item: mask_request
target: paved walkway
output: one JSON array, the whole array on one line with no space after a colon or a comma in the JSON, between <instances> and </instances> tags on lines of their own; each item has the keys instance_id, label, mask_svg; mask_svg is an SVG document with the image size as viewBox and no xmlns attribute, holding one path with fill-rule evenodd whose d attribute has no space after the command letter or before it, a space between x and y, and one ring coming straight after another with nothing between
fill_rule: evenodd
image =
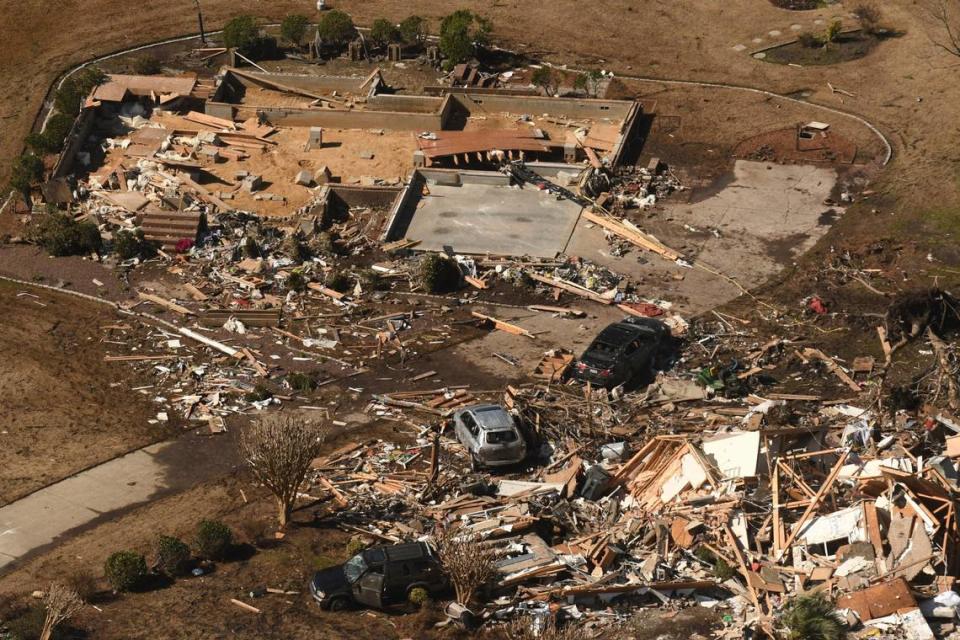
<instances>
[{"instance_id":1,"label":"paved walkway","mask_svg":"<svg viewBox=\"0 0 960 640\"><path fill-rule=\"evenodd\" d=\"M98 519L181 490L220 475L233 468L236 460L236 447L230 438L187 435L181 439L150 445L77 474L0 508L0 572L14 562L57 541L66 534Z\"/></svg>"}]
</instances>

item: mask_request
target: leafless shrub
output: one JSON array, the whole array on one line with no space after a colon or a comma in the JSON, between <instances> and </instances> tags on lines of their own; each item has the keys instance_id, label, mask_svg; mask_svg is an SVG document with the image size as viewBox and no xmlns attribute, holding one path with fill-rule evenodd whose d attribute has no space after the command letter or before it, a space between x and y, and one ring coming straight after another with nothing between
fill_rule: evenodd
<instances>
[{"instance_id":1,"label":"leafless shrub","mask_svg":"<svg viewBox=\"0 0 960 640\"><path fill-rule=\"evenodd\" d=\"M44 597L44 604L46 608L46 615L40 636L40 640L50 640L54 629L59 625L77 614L83 607L83 602L76 590L57 583L52 583Z\"/></svg>"},{"instance_id":2,"label":"leafless shrub","mask_svg":"<svg viewBox=\"0 0 960 640\"><path fill-rule=\"evenodd\" d=\"M298 490L310 468L310 464L319 454L326 434L317 425L296 417L282 416L267 418L251 426L242 433L240 445L242 455L251 466L255 477L273 493L277 500L279 527L284 527L289 520Z\"/></svg>"},{"instance_id":3,"label":"leafless shrub","mask_svg":"<svg viewBox=\"0 0 960 640\"><path fill-rule=\"evenodd\" d=\"M437 538L438 555L455 591L457 601L466 606L472 602L478 589L493 579L495 575L494 554L491 549L480 544L476 536L447 528Z\"/></svg>"},{"instance_id":4,"label":"leafless shrub","mask_svg":"<svg viewBox=\"0 0 960 640\"><path fill-rule=\"evenodd\" d=\"M948 53L956 57L960 57L960 2L956 0L927 0L927 11L943 33L938 38L931 37L934 44Z\"/></svg>"},{"instance_id":5,"label":"leafless shrub","mask_svg":"<svg viewBox=\"0 0 960 640\"><path fill-rule=\"evenodd\" d=\"M882 13L880 9L877 5L869 3L861 3L854 9L853 14L859 23L862 32L869 35L876 35L882 32L881 19L882 21Z\"/></svg>"}]
</instances>

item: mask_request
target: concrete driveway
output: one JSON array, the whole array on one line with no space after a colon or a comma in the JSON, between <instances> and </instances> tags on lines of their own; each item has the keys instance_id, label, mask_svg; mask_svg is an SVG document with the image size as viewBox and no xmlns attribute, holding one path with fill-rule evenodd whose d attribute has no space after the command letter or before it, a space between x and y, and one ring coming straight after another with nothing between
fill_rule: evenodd
<instances>
[{"instance_id":1,"label":"concrete driveway","mask_svg":"<svg viewBox=\"0 0 960 640\"><path fill-rule=\"evenodd\" d=\"M0 573L14 563L58 541L61 537L143 503L168 495L221 475L233 469L237 465L236 447L231 438L222 436L213 437L190 434L180 439L151 445L91 468L33 493L0 509Z\"/></svg>"}]
</instances>

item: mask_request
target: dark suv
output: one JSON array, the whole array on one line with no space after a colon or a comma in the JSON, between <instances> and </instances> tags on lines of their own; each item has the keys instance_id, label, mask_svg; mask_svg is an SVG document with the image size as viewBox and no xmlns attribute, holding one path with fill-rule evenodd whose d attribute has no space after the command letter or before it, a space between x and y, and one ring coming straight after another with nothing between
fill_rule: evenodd
<instances>
[{"instance_id":1,"label":"dark suv","mask_svg":"<svg viewBox=\"0 0 960 640\"><path fill-rule=\"evenodd\" d=\"M310 591L315 600L324 608L339 611L354 603L376 608L381 608L406 601L411 590L420 587L434 594L446 588L446 581L435 553L425 542L370 547L354 556L344 564L318 571L310 581Z\"/></svg>"},{"instance_id":2,"label":"dark suv","mask_svg":"<svg viewBox=\"0 0 960 640\"><path fill-rule=\"evenodd\" d=\"M652 379L655 369L669 347L670 337L669 329L660 321L648 318L630 317L604 328L586 350L572 369L572 377L609 389L629 381L639 374Z\"/></svg>"}]
</instances>

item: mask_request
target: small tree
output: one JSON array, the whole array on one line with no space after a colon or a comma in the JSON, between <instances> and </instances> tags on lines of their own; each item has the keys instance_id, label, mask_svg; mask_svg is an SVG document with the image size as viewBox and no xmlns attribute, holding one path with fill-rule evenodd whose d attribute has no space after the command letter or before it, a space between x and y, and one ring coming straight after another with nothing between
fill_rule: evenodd
<instances>
[{"instance_id":1,"label":"small tree","mask_svg":"<svg viewBox=\"0 0 960 640\"><path fill-rule=\"evenodd\" d=\"M580 72L574 79L573 86L574 90L579 91L587 91L588 78L586 74Z\"/></svg>"},{"instance_id":2,"label":"small tree","mask_svg":"<svg viewBox=\"0 0 960 640\"><path fill-rule=\"evenodd\" d=\"M439 47L446 59L445 65L449 67L465 62L476 55L477 47L486 45L489 41L489 35L492 30L492 24L489 20L462 8L443 18L440 29L440 38Z\"/></svg>"},{"instance_id":3,"label":"small tree","mask_svg":"<svg viewBox=\"0 0 960 640\"><path fill-rule=\"evenodd\" d=\"M191 558L191 554L189 546L177 537L161 535L156 540L155 547L156 567L170 577L177 577L187 572Z\"/></svg>"},{"instance_id":4,"label":"small tree","mask_svg":"<svg viewBox=\"0 0 960 640\"><path fill-rule=\"evenodd\" d=\"M547 95L555 95L557 90L557 81L553 70L548 67L542 66L534 71L532 78L532 84L543 89Z\"/></svg>"},{"instance_id":5,"label":"small tree","mask_svg":"<svg viewBox=\"0 0 960 640\"><path fill-rule=\"evenodd\" d=\"M242 14L229 20L224 27L223 32L223 42L226 47L243 49L251 45L259 37L259 30L256 24L254 17L246 14Z\"/></svg>"},{"instance_id":6,"label":"small tree","mask_svg":"<svg viewBox=\"0 0 960 640\"><path fill-rule=\"evenodd\" d=\"M310 22L306 16L299 14L293 14L285 17L281 24L281 34L284 39L295 46L300 47L306 34Z\"/></svg>"},{"instance_id":7,"label":"small tree","mask_svg":"<svg viewBox=\"0 0 960 640\"><path fill-rule=\"evenodd\" d=\"M376 47L383 47L400 39L400 34L397 26L385 18L379 18L373 22L370 33L370 39Z\"/></svg>"},{"instance_id":8,"label":"small tree","mask_svg":"<svg viewBox=\"0 0 960 640\"><path fill-rule=\"evenodd\" d=\"M289 521L299 488L304 480L312 462L320 453L325 434L313 424L296 417L283 416L267 418L247 428L241 435L240 447L242 455L250 465L256 478L273 493L277 502L279 527L284 527Z\"/></svg>"},{"instance_id":9,"label":"small tree","mask_svg":"<svg viewBox=\"0 0 960 640\"><path fill-rule=\"evenodd\" d=\"M143 55L136 58L133 62L133 68L136 73L142 75L155 75L161 73L163 67L161 62L156 56L150 55Z\"/></svg>"},{"instance_id":10,"label":"small tree","mask_svg":"<svg viewBox=\"0 0 960 640\"><path fill-rule=\"evenodd\" d=\"M83 607L83 601L75 590L61 584L53 583L45 594L43 600L46 610L46 615L40 636L40 640L50 640L55 628L81 611Z\"/></svg>"},{"instance_id":11,"label":"small tree","mask_svg":"<svg viewBox=\"0 0 960 640\"><path fill-rule=\"evenodd\" d=\"M402 21L399 26L399 31L400 37L403 43L411 46L422 44L426 36L426 23L425 19L417 15L411 15Z\"/></svg>"},{"instance_id":12,"label":"small tree","mask_svg":"<svg viewBox=\"0 0 960 640\"><path fill-rule=\"evenodd\" d=\"M439 559L455 590L457 601L465 606L469 606L478 590L496 576L495 553L488 547L481 545L476 537L446 528L436 539Z\"/></svg>"},{"instance_id":13,"label":"small tree","mask_svg":"<svg viewBox=\"0 0 960 640\"><path fill-rule=\"evenodd\" d=\"M125 592L137 588L143 581L147 573L147 565L143 555L132 551L120 551L112 554L107 558L104 568L106 578L115 592Z\"/></svg>"},{"instance_id":14,"label":"small tree","mask_svg":"<svg viewBox=\"0 0 960 640\"><path fill-rule=\"evenodd\" d=\"M198 525L196 537L196 548L202 557L212 560L222 560L227 554L233 543L233 535L231 529L224 523L220 521L202 520Z\"/></svg>"},{"instance_id":15,"label":"small tree","mask_svg":"<svg viewBox=\"0 0 960 640\"><path fill-rule=\"evenodd\" d=\"M345 12L338 10L331 10L323 15L318 25L318 34L321 40L335 46L342 47L351 41L356 35L356 29L350 16Z\"/></svg>"}]
</instances>

